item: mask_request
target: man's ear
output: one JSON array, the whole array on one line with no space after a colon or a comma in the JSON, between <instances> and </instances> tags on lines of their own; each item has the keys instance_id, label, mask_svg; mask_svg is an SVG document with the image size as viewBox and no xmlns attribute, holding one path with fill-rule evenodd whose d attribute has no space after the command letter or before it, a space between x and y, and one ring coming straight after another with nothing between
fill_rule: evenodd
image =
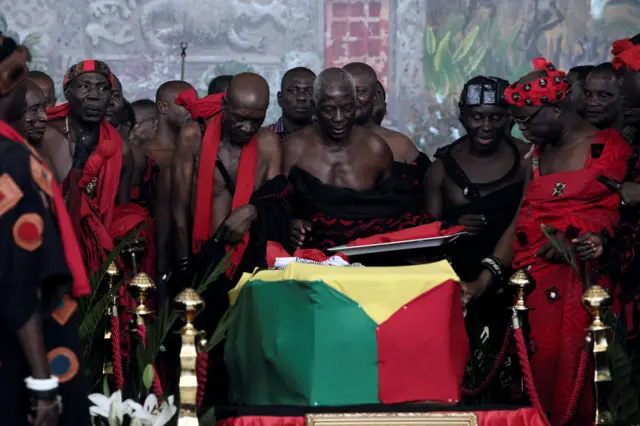
<instances>
[{"instance_id":1,"label":"man's ear","mask_svg":"<svg viewBox=\"0 0 640 426\"><path fill-rule=\"evenodd\" d=\"M168 103L165 101L159 101L157 104L158 110L160 114L166 115L168 112Z\"/></svg>"},{"instance_id":2,"label":"man's ear","mask_svg":"<svg viewBox=\"0 0 640 426\"><path fill-rule=\"evenodd\" d=\"M277 100L278 106L282 108L281 102L282 98L282 92L280 91L278 91L276 96L277 98Z\"/></svg>"},{"instance_id":3,"label":"man's ear","mask_svg":"<svg viewBox=\"0 0 640 426\"><path fill-rule=\"evenodd\" d=\"M69 85L67 85L63 90L64 97L68 100L69 96Z\"/></svg>"}]
</instances>

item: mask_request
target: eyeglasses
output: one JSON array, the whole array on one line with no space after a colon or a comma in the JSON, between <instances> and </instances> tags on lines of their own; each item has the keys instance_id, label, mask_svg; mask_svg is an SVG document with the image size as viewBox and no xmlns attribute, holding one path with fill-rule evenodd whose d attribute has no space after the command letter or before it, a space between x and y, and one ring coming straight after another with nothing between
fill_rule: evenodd
<instances>
[{"instance_id":1,"label":"eyeglasses","mask_svg":"<svg viewBox=\"0 0 640 426\"><path fill-rule=\"evenodd\" d=\"M527 117L523 119L513 117L513 121L518 125L524 125L526 126L528 122L529 122L546 106L551 105L549 104L545 104L541 106L537 110Z\"/></svg>"}]
</instances>

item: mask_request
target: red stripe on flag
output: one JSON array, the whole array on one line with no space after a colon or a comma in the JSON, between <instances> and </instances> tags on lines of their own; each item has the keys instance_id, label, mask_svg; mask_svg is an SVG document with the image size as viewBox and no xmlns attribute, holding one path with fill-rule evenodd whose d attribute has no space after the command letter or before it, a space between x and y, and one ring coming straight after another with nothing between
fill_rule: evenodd
<instances>
[{"instance_id":1,"label":"red stripe on flag","mask_svg":"<svg viewBox=\"0 0 640 426\"><path fill-rule=\"evenodd\" d=\"M455 403L461 399L461 388L467 362L469 358L469 348L461 303L460 286L453 280L448 280L442 284L422 294L397 311L377 328L379 372L379 400L385 404L424 401Z\"/></svg>"}]
</instances>

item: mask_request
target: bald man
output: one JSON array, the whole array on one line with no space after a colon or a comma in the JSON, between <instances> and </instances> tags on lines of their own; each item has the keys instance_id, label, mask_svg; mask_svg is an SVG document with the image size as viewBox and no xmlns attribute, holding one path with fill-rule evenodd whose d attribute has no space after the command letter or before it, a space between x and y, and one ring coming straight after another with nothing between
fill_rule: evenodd
<instances>
[{"instance_id":1,"label":"bald man","mask_svg":"<svg viewBox=\"0 0 640 426\"><path fill-rule=\"evenodd\" d=\"M414 162L420 153L411 140L406 136L398 132L382 127L374 122L373 115L375 106L378 101L377 86L378 82L376 72L368 65L363 63L355 62L345 66L344 69L351 74L355 82L358 99L358 103L356 115L356 123L365 127L383 139L389 146L393 154L394 161L407 164Z\"/></svg>"},{"instance_id":2,"label":"bald man","mask_svg":"<svg viewBox=\"0 0 640 426\"><path fill-rule=\"evenodd\" d=\"M226 93L211 95L198 100L193 89L181 94L176 102L187 106L194 120L182 127L178 140L178 147L172 171L173 187L173 215L175 226L175 253L180 258L173 274L182 286L192 284L191 276L196 273L196 283L230 251L225 275L228 280L211 285L203 296L208 307L198 326L211 333L229 303L226 294L242 271L250 271L257 267L266 267L266 240L282 241L287 233L290 220L286 195L290 187L281 173L281 144L275 131L262 127L269 102L269 86L262 76L252 73L240 73L232 79ZM205 406L227 399L228 390L207 387ZM205 393L203 376L198 374L199 395ZM222 354L214 351L211 357L220 361ZM193 264L188 260L193 256Z\"/></svg>"},{"instance_id":3,"label":"bald man","mask_svg":"<svg viewBox=\"0 0 640 426\"><path fill-rule=\"evenodd\" d=\"M40 151L41 144L46 130L46 97L40 86L30 80L26 80L26 92L24 110L19 122L15 126L31 145Z\"/></svg>"},{"instance_id":4,"label":"bald man","mask_svg":"<svg viewBox=\"0 0 640 426\"><path fill-rule=\"evenodd\" d=\"M382 84L378 80L376 87L376 94L377 96L375 100L372 117L372 121L376 124L380 126L385 117L387 113L386 92Z\"/></svg>"},{"instance_id":5,"label":"bald man","mask_svg":"<svg viewBox=\"0 0 640 426\"><path fill-rule=\"evenodd\" d=\"M277 134L271 130L262 128L269 102L269 87L263 77L253 73L240 73L233 78L226 93L211 95L196 101L193 90L188 92L190 99L185 101L185 93L177 101L186 105L195 121L189 122L181 129L173 169L173 217L176 228L175 250L182 266L194 254L199 253L206 242L211 239L233 245L240 243L258 217L258 209L250 201L254 192L260 190L264 183L281 175L281 150ZM193 217L193 230L189 226Z\"/></svg>"},{"instance_id":6,"label":"bald man","mask_svg":"<svg viewBox=\"0 0 640 426\"><path fill-rule=\"evenodd\" d=\"M212 79L208 86L208 95L217 94L223 93L227 91L228 86L233 77L234 76L228 75L222 75L216 77Z\"/></svg>"},{"instance_id":7,"label":"bald man","mask_svg":"<svg viewBox=\"0 0 640 426\"><path fill-rule=\"evenodd\" d=\"M40 87L43 92L45 96L46 107L48 108L52 107L56 105L56 99L55 88L54 83L51 77L47 74L41 71L34 70L28 72L27 78L35 83Z\"/></svg>"},{"instance_id":8,"label":"bald man","mask_svg":"<svg viewBox=\"0 0 640 426\"><path fill-rule=\"evenodd\" d=\"M589 73L584 82L583 88L585 103L585 117L591 124L599 129L614 128L621 131L624 125L624 118L621 99L621 88L616 73L610 61L596 66Z\"/></svg>"},{"instance_id":9,"label":"bald man","mask_svg":"<svg viewBox=\"0 0 640 426\"><path fill-rule=\"evenodd\" d=\"M394 220L410 211L406 204L394 197L391 176L393 157L392 151L384 140L366 127L355 125L358 107L355 80L345 69L330 68L317 75L314 87L314 103L316 122L289 136L284 143L284 172L293 184L299 203L292 226L291 244L295 247L304 247L324 249L343 244L353 239L388 231L380 224L391 223L401 226L402 220Z\"/></svg>"}]
</instances>

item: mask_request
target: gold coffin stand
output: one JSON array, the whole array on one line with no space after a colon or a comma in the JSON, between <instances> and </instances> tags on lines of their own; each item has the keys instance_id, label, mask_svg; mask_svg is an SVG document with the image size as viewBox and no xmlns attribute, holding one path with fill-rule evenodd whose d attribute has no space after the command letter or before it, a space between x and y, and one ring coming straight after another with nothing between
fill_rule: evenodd
<instances>
[{"instance_id":1,"label":"gold coffin stand","mask_svg":"<svg viewBox=\"0 0 640 426\"><path fill-rule=\"evenodd\" d=\"M310 414L306 415L306 426L333 426L342 425L365 426L378 426L391 425L398 426L402 425L421 426L478 426L476 414L467 412L463 413L453 412L421 413L407 413L403 412L397 413L389 412L391 413L346 413L324 414Z\"/></svg>"}]
</instances>

